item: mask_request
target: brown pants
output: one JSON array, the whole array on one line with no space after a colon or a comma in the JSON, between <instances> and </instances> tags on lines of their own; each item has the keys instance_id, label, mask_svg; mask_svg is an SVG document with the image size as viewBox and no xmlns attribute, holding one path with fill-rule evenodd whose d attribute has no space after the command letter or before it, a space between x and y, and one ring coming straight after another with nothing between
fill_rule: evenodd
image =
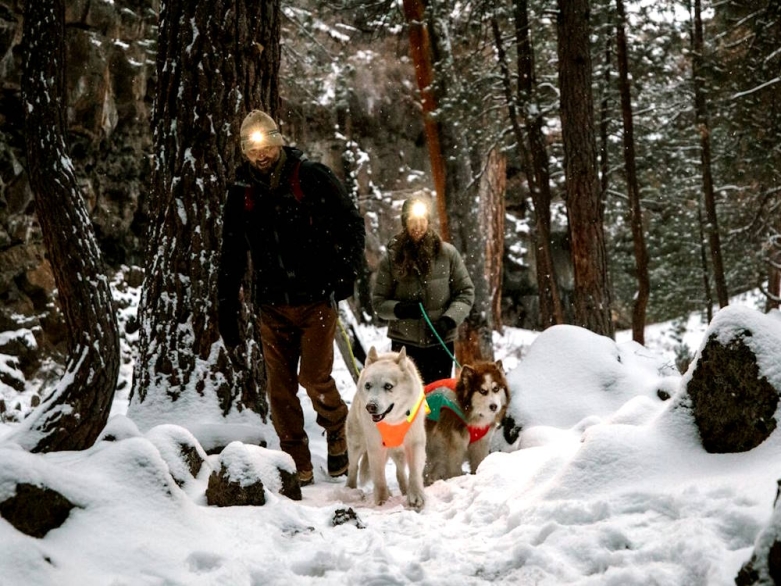
<instances>
[{"instance_id":1,"label":"brown pants","mask_svg":"<svg viewBox=\"0 0 781 586\"><path fill-rule=\"evenodd\" d=\"M327 431L339 431L343 428L348 410L331 375L334 357L333 347L337 318L336 311L327 301L299 306L277 305L261 305L261 339L267 371L268 391L272 422L279 438L281 449L293 457L298 471L312 470L311 457L304 425L304 416L300 401L297 396L299 384L305 389L317 414L316 422Z\"/></svg>"}]
</instances>

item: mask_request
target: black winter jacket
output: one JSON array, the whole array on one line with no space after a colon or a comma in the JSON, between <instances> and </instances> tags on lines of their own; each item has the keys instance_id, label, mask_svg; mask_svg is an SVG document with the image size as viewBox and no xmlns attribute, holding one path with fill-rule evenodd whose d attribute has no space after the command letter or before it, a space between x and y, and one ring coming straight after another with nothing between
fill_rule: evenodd
<instances>
[{"instance_id":1,"label":"black winter jacket","mask_svg":"<svg viewBox=\"0 0 781 586\"><path fill-rule=\"evenodd\" d=\"M223 215L223 234L218 286L221 320L228 316L235 316L239 306L238 295L247 260L247 250L251 253L257 284L255 301L260 304L300 305L329 299L333 294L337 301L353 294L354 282L363 262L365 235L364 222L356 206L332 171L324 165L304 160L301 151L284 146L286 158L277 189L272 190L263 177L246 162L237 171L235 183L230 187ZM291 179L297 165L299 190L294 189Z\"/></svg>"}]
</instances>

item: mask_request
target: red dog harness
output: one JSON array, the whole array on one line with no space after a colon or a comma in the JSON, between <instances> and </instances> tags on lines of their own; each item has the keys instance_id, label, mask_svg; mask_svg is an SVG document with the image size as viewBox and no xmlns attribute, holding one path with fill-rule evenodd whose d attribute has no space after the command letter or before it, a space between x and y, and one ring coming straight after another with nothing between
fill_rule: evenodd
<instances>
[{"instance_id":1,"label":"red dog harness","mask_svg":"<svg viewBox=\"0 0 781 586\"><path fill-rule=\"evenodd\" d=\"M429 419L435 421L439 420L442 408L446 408L452 412L462 421L469 431L470 439L470 444L482 439L488 432L492 428L490 424L483 427L471 426L467 423L467 418L460 406L459 406L455 390L458 379L451 378L449 379L442 379L428 384L424 389L426 400L431 410L427 417Z\"/></svg>"}]
</instances>

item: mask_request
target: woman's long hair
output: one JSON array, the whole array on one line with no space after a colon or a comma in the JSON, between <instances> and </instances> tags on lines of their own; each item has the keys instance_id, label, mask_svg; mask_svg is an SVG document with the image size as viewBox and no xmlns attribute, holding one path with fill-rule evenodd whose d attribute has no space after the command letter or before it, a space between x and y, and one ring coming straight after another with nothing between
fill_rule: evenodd
<instances>
[{"instance_id":1,"label":"woman's long hair","mask_svg":"<svg viewBox=\"0 0 781 586\"><path fill-rule=\"evenodd\" d=\"M401 276L407 276L417 274L421 276L429 276L434 259L439 255L442 245L441 237L434 231L429 229L419 242L415 242L405 230L396 235L392 249L392 259Z\"/></svg>"}]
</instances>

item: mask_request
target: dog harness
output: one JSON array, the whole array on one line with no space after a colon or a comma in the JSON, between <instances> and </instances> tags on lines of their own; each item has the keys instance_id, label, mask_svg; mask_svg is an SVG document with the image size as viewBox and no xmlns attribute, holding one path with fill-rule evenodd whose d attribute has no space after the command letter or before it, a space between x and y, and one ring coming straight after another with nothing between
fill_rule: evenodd
<instances>
[{"instance_id":1,"label":"dog harness","mask_svg":"<svg viewBox=\"0 0 781 586\"><path fill-rule=\"evenodd\" d=\"M424 389L426 400L430 408L427 418L433 421L438 421L440 417L442 408L446 408L452 412L462 421L469 431L470 440L470 444L482 439L488 432L491 427L490 424L483 427L469 425L465 414L459 405L455 390L458 379L451 378L449 379L442 379L428 384Z\"/></svg>"},{"instance_id":2,"label":"dog harness","mask_svg":"<svg viewBox=\"0 0 781 586\"><path fill-rule=\"evenodd\" d=\"M426 399L425 393L421 392L420 396L412 410L408 411L407 416L404 421L398 424L389 424L383 421L375 423L381 435L384 447L389 448L399 447L403 442L405 436L423 406L427 414L431 412Z\"/></svg>"}]
</instances>

